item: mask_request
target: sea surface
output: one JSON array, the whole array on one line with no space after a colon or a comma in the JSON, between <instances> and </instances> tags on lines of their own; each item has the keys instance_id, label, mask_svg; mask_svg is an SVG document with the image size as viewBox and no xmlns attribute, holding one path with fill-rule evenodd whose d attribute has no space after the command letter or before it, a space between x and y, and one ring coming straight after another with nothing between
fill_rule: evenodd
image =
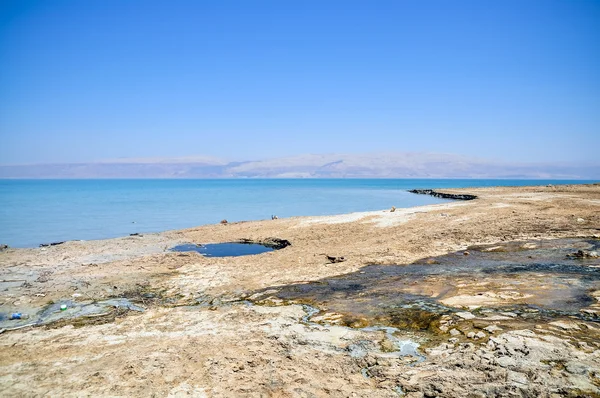
<instances>
[{"instance_id":1,"label":"sea surface","mask_svg":"<svg viewBox=\"0 0 600 398\"><path fill-rule=\"evenodd\" d=\"M327 215L386 209L395 206L399 208L447 202L430 196L407 193L407 189L539 185L593 182L589 181L544 180L376 179L249 179L197 180L127 180L0 180L0 244L7 244L12 247L35 247L42 243L70 240L85 240L111 238L136 233L144 233L187 228L205 224L217 223L226 218L229 222L268 219L273 215L280 217L311 215Z\"/></svg>"}]
</instances>

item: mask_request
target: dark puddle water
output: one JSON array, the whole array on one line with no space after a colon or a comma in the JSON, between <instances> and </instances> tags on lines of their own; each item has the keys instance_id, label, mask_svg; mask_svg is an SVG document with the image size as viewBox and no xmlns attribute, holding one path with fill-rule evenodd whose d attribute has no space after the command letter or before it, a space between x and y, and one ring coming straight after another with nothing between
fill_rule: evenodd
<instances>
[{"instance_id":1,"label":"dark puddle water","mask_svg":"<svg viewBox=\"0 0 600 398\"><path fill-rule=\"evenodd\" d=\"M262 290L266 294L257 301L272 297L289 302L297 302L311 305L321 309L321 313L335 313L342 316L341 323L349 326L360 327L377 324L389 325L400 328L418 330L436 329L441 315L464 310L464 306L480 307L474 311L490 313L512 311L524 318L550 318L567 315L590 320L598 320L594 315L579 311L597 302L591 293L600 290L600 258L576 259L567 256L579 250L599 250L600 240L574 239L560 239L547 241L514 242L468 248L468 256L462 252L424 259L408 265L375 265L367 266L356 272L323 279L313 282L274 287Z\"/></svg>"},{"instance_id":2,"label":"dark puddle water","mask_svg":"<svg viewBox=\"0 0 600 398\"><path fill-rule=\"evenodd\" d=\"M229 243L224 243L200 245L192 244L184 244L173 247L170 251L185 252L195 251L207 257L234 257L239 256L254 255L276 250L272 247L256 243L234 242Z\"/></svg>"}]
</instances>

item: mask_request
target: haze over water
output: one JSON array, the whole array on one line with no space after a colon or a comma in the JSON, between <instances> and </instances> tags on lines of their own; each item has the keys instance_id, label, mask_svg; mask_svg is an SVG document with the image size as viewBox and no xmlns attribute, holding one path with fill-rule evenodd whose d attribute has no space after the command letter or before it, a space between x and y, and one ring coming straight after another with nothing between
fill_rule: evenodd
<instances>
[{"instance_id":1,"label":"haze over water","mask_svg":"<svg viewBox=\"0 0 600 398\"><path fill-rule=\"evenodd\" d=\"M566 183L570 181L545 180L471 180L397 179L231 179L227 180L0 180L0 243L16 247L35 247L42 243L69 240L84 240L110 238L136 233L160 232L166 230L187 228L205 224L217 223L224 219L231 221L270 219L273 214L281 217L336 214L425 205L446 202L433 197L408 193L407 189L422 188L451 188L485 186L504 186ZM586 181L571 181L581 183Z\"/></svg>"}]
</instances>

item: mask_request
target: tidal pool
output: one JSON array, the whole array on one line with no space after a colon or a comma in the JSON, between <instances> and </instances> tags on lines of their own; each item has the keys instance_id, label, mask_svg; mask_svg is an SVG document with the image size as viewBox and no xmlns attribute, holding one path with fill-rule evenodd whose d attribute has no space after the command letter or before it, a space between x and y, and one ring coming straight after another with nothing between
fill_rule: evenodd
<instances>
[{"instance_id":1,"label":"tidal pool","mask_svg":"<svg viewBox=\"0 0 600 398\"><path fill-rule=\"evenodd\" d=\"M178 252L186 252L195 251L206 257L231 257L253 255L274 251L275 248L256 243L236 242L231 242L229 243L222 243L201 245L193 244L183 244L174 247L170 250Z\"/></svg>"}]
</instances>

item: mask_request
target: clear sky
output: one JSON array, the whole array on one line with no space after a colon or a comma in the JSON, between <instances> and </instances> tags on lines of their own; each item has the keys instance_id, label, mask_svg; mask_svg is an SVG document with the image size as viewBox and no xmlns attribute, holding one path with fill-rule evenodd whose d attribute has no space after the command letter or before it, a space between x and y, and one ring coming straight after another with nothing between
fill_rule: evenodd
<instances>
[{"instance_id":1,"label":"clear sky","mask_svg":"<svg viewBox=\"0 0 600 398\"><path fill-rule=\"evenodd\" d=\"M598 161L600 154L600 0L441 1L223 0L206 1L94 0L52 1L0 0L0 163L70 162L122 157L161 157L205 155L241 160L309 153L403 151L445 152L512 161Z\"/></svg>"}]
</instances>

